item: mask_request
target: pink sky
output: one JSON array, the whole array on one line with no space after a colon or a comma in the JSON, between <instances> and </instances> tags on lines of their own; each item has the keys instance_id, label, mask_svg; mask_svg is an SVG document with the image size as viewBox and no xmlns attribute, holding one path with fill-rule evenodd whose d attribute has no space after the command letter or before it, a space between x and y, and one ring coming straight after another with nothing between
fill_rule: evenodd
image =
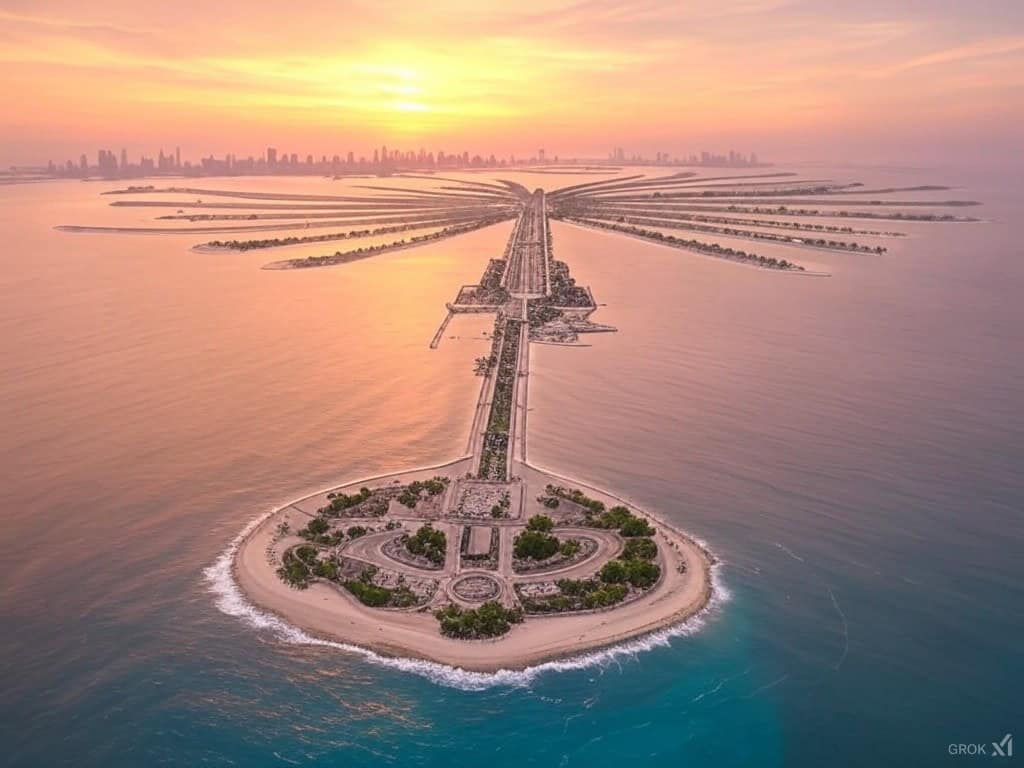
<instances>
[{"instance_id":1,"label":"pink sky","mask_svg":"<svg viewBox=\"0 0 1024 768\"><path fill-rule=\"evenodd\" d=\"M789 0L523 0L514 4L464 0L288 3L247 0L152 2L119 0L0 2L0 94L6 107L0 127L0 165L58 162L101 147L147 154L181 145L184 155L260 154L268 144L301 154L370 153L375 146L528 154L544 146L550 155L605 156L614 145L648 153L739 149L775 159L889 160L990 159L1020 152L1024 107L1024 2L793 2Z\"/></svg>"}]
</instances>

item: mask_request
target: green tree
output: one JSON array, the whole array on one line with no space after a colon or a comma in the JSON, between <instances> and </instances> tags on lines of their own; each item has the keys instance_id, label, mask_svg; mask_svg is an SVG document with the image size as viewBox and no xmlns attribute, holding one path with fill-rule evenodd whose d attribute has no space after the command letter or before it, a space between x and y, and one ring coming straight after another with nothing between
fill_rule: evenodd
<instances>
[{"instance_id":1,"label":"green tree","mask_svg":"<svg viewBox=\"0 0 1024 768\"><path fill-rule=\"evenodd\" d=\"M542 532L547 533L554 529L554 521L547 515L540 514L530 517L526 524L526 529L529 531Z\"/></svg>"},{"instance_id":2,"label":"green tree","mask_svg":"<svg viewBox=\"0 0 1024 768\"><path fill-rule=\"evenodd\" d=\"M322 560L317 562L313 569L313 574L318 577L327 579L333 581L337 580L338 576L338 568L335 562L331 560Z\"/></svg>"},{"instance_id":3,"label":"green tree","mask_svg":"<svg viewBox=\"0 0 1024 768\"><path fill-rule=\"evenodd\" d=\"M657 555L657 545L651 538L641 537L627 539L619 559L626 560L640 559L643 560L653 560Z\"/></svg>"},{"instance_id":4,"label":"green tree","mask_svg":"<svg viewBox=\"0 0 1024 768\"><path fill-rule=\"evenodd\" d=\"M626 579L634 586L642 589L651 586L657 581L660 576L660 570L659 566L647 560L635 559L637 560L619 561L625 564Z\"/></svg>"},{"instance_id":5,"label":"green tree","mask_svg":"<svg viewBox=\"0 0 1024 768\"><path fill-rule=\"evenodd\" d=\"M515 537L514 542L514 555L519 559L544 560L554 555L559 550L559 542L557 538L547 533L527 530Z\"/></svg>"},{"instance_id":6,"label":"green tree","mask_svg":"<svg viewBox=\"0 0 1024 768\"><path fill-rule=\"evenodd\" d=\"M619 530L620 534L625 537L641 537L652 536L655 532L653 528L644 520L634 516L622 524Z\"/></svg>"},{"instance_id":7,"label":"green tree","mask_svg":"<svg viewBox=\"0 0 1024 768\"><path fill-rule=\"evenodd\" d=\"M431 523L426 523L416 533L406 538L405 545L408 551L413 554L422 556L434 563L439 565L444 563L446 554L447 540L445 532L434 529Z\"/></svg>"},{"instance_id":8,"label":"green tree","mask_svg":"<svg viewBox=\"0 0 1024 768\"><path fill-rule=\"evenodd\" d=\"M391 591L386 588L359 579L357 580L350 580L345 582L345 586L362 604L372 607L382 607L387 605L391 599Z\"/></svg>"},{"instance_id":9,"label":"green tree","mask_svg":"<svg viewBox=\"0 0 1024 768\"><path fill-rule=\"evenodd\" d=\"M599 573L599 577L601 581L607 584L617 584L625 582L627 579L628 573L624 562L619 560L611 560L604 565Z\"/></svg>"}]
</instances>

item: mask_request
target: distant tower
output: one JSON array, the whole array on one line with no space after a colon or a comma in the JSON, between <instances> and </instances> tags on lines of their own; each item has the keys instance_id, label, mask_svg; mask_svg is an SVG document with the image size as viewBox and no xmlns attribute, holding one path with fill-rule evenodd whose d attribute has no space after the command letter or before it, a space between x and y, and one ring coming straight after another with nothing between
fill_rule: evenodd
<instances>
[{"instance_id":1,"label":"distant tower","mask_svg":"<svg viewBox=\"0 0 1024 768\"><path fill-rule=\"evenodd\" d=\"M181 165L180 145L175 150L175 167L180 169Z\"/></svg>"},{"instance_id":2,"label":"distant tower","mask_svg":"<svg viewBox=\"0 0 1024 768\"><path fill-rule=\"evenodd\" d=\"M544 148L542 148L538 150L538 160L540 163L544 163L545 159L546 153Z\"/></svg>"},{"instance_id":3,"label":"distant tower","mask_svg":"<svg viewBox=\"0 0 1024 768\"><path fill-rule=\"evenodd\" d=\"M126 149L122 148L120 156L120 166L122 170L126 168L128 164L127 157Z\"/></svg>"},{"instance_id":4,"label":"distant tower","mask_svg":"<svg viewBox=\"0 0 1024 768\"><path fill-rule=\"evenodd\" d=\"M277 163L277 150L272 147L268 147L266 153L267 162L268 166L275 166Z\"/></svg>"}]
</instances>

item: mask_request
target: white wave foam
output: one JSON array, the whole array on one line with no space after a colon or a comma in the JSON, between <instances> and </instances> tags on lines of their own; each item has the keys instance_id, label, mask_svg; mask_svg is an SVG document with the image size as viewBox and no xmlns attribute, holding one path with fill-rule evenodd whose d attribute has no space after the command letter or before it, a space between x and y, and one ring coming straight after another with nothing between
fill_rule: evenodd
<instances>
[{"instance_id":1,"label":"white wave foam","mask_svg":"<svg viewBox=\"0 0 1024 768\"><path fill-rule=\"evenodd\" d=\"M253 628L270 631L279 641L293 644L330 647L360 655L372 663L418 675L440 685L466 691L480 691L496 687L525 687L542 674L618 664L621 657L635 657L642 652L669 645L673 638L689 636L700 630L731 596L721 577L722 562L718 561L711 568L712 594L708 604L699 613L676 625L606 648L563 659L546 662L520 670L499 670L495 672L475 672L419 659L386 657L359 646L316 638L272 614L262 611L251 604L242 593L232 575L231 564L244 539L259 525L277 510L272 510L251 521L230 543L213 564L203 571L218 609L229 616L237 617ZM697 543L707 550L705 542L694 538Z\"/></svg>"}]
</instances>

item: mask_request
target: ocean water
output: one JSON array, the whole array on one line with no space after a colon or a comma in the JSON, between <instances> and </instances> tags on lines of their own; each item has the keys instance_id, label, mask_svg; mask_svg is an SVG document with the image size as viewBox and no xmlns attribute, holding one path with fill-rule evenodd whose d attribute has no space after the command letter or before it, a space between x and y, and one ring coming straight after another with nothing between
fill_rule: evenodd
<instances>
[{"instance_id":1,"label":"ocean water","mask_svg":"<svg viewBox=\"0 0 1024 768\"><path fill-rule=\"evenodd\" d=\"M996 741L1022 727L1024 564L1023 266L1015 226L1023 200L1012 176L922 169L812 168L807 175L901 185L950 182L964 185L953 196L982 200L983 224L899 226L912 234L882 257L787 251L831 279L778 275L555 222L555 251L604 305L595 319L619 327L582 348L533 347L530 460L606 487L673 519L708 543L719 557L720 600L699 622L624 649L514 674L483 676L376 658L317 643L249 608L232 589L223 559L244 525L277 504L344 479L444 461L462 453L477 387L471 360L487 349L486 318L458 318L437 351L426 347L458 285L473 282L504 243L510 224L336 268L283 273L258 270L272 252L210 255L187 251L204 236L66 235L57 224L146 225L152 212L106 208L102 184L52 183L0 188L0 458L4 495L0 524L0 764L13 766L288 765L400 766L819 765L956 765L982 761L948 755L949 744ZM276 179L220 183L300 191L329 181ZM552 186L580 181L523 176L524 184Z\"/></svg>"}]
</instances>

